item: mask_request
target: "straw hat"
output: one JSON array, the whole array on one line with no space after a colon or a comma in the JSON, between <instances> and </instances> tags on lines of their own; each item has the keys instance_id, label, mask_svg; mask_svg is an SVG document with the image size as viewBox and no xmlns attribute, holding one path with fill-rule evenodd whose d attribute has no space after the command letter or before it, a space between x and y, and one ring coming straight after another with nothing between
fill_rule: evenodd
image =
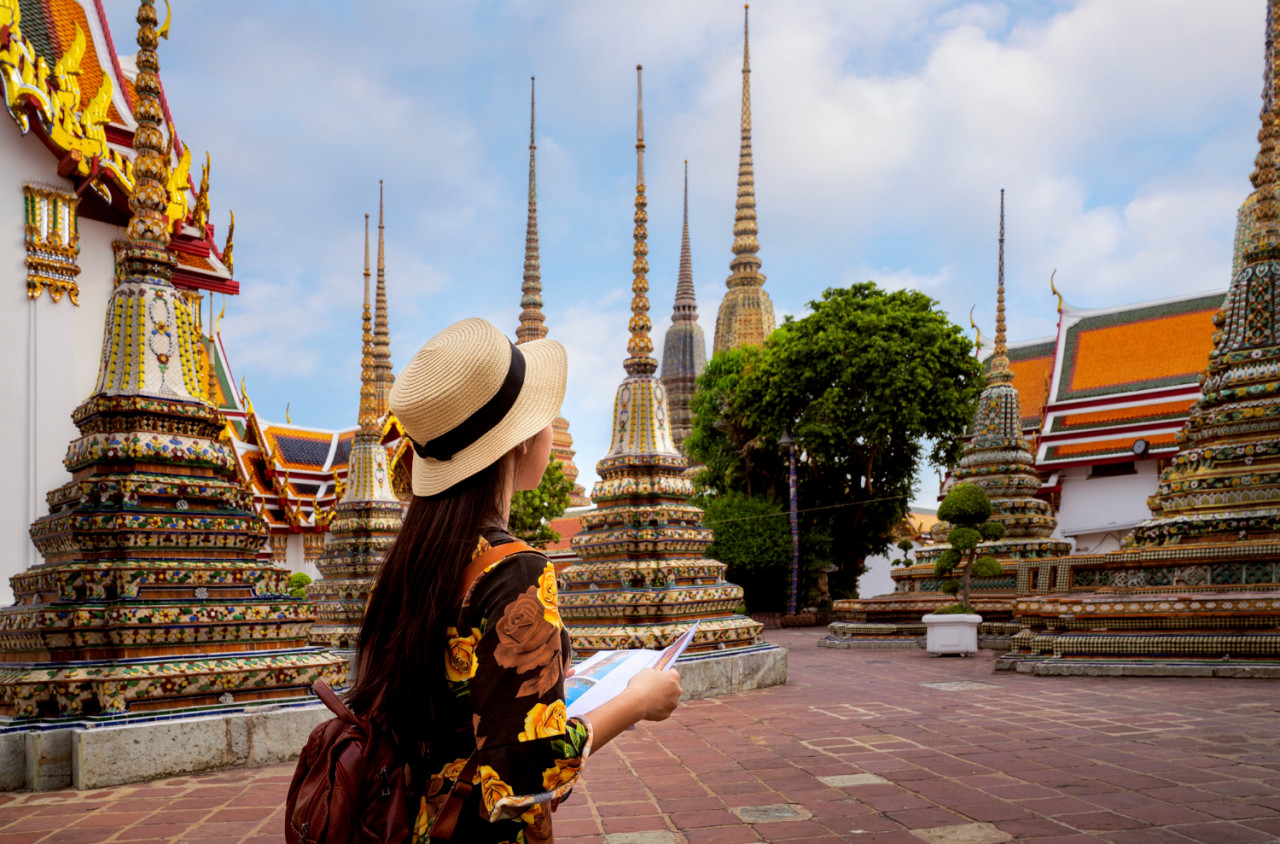
<instances>
[{"instance_id":1,"label":"straw hat","mask_svg":"<svg viewBox=\"0 0 1280 844\"><path fill-rule=\"evenodd\" d=\"M567 357L563 347L555 340L539 339L516 346L495 326L482 318L468 318L446 327L422 347L396 379L389 398L390 407L412 441L415 452L412 468L412 488L414 495L432 496L492 465L507 452L546 427L559 411L566 389Z\"/></svg>"}]
</instances>

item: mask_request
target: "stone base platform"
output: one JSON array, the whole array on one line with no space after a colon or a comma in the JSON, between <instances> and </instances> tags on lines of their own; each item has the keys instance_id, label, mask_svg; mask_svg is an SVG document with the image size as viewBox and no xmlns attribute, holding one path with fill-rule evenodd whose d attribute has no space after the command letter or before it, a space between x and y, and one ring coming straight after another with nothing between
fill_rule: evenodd
<instances>
[{"instance_id":1,"label":"stone base platform","mask_svg":"<svg viewBox=\"0 0 1280 844\"><path fill-rule=\"evenodd\" d=\"M817 642L819 647L842 649L870 649L925 648L926 625L922 622L906 622L896 623L834 622L828 626L828 635ZM1021 628L1019 624L1007 622L984 622L979 625L979 648L991 650L1010 650L1012 638Z\"/></svg>"},{"instance_id":2,"label":"stone base platform","mask_svg":"<svg viewBox=\"0 0 1280 844\"><path fill-rule=\"evenodd\" d=\"M1091 660L1029 659L1008 656L998 659L994 667L994 671L1009 671L1037 676L1068 676L1179 677L1231 678L1236 679L1280 679L1280 663L1247 663L1235 661L1117 661Z\"/></svg>"},{"instance_id":3,"label":"stone base platform","mask_svg":"<svg viewBox=\"0 0 1280 844\"><path fill-rule=\"evenodd\" d=\"M252 768L295 759L314 727L332 716L328 709L312 700L292 705L272 705L186 717L155 718L100 724L85 722L38 726L0 721L0 791L22 790L46 791L69 787L90 789L115 786L166 777L237 768Z\"/></svg>"},{"instance_id":4,"label":"stone base platform","mask_svg":"<svg viewBox=\"0 0 1280 844\"><path fill-rule=\"evenodd\" d=\"M676 664L683 691L681 700L695 700L745 692L754 689L786 684L788 680L789 650L772 645L761 645L756 647L706 654L695 654L680 659Z\"/></svg>"}]
</instances>

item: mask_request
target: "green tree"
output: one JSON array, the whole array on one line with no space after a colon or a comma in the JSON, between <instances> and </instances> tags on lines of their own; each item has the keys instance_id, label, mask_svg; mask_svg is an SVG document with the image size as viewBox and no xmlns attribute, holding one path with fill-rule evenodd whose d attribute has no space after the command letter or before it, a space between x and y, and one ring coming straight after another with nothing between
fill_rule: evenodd
<instances>
[{"instance_id":1,"label":"green tree","mask_svg":"<svg viewBox=\"0 0 1280 844\"><path fill-rule=\"evenodd\" d=\"M768 495L779 505L787 501L787 472L777 444L784 430L792 431L798 458L798 490L803 554L836 566L830 583L834 597L854 595L865 557L888 549L892 528L904 515L915 475L922 459L944 467L956 458L982 384L982 369L972 355L972 344L931 298L915 290L885 291L869 282L827 290L804 319L787 319L760 348L714 355L701 377L694 403L695 425L687 442L690 455L707 466L698 482L711 492L737 491Z\"/></svg>"},{"instance_id":2,"label":"green tree","mask_svg":"<svg viewBox=\"0 0 1280 844\"><path fill-rule=\"evenodd\" d=\"M299 599L306 599L307 595L306 586L312 582L312 578L304 572L296 572L290 575L287 585L290 596Z\"/></svg>"},{"instance_id":3,"label":"green tree","mask_svg":"<svg viewBox=\"0 0 1280 844\"><path fill-rule=\"evenodd\" d=\"M743 588L745 601L750 612L766 612L781 611L786 608L789 594L791 547L789 524L785 510L767 497L752 498L733 491L718 495L701 497L691 502L705 508L704 524L714 530L714 540L706 555L727 565L725 578ZM802 572L802 580L806 586L811 579L809 572Z\"/></svg>"},{"instance_id":4,"label":"green tree","mask_svg":"<svg viewBox=\"0 0 1280 844\"><path fill-rule=\"evenodd\" d=\"M544 548L547 544L560 540L560 534L550 528L551 521L561 516L568 507L572 484L564 475L561 463L552 455L538 487L532 490L518 491L513 495L508 522L508 526L512 535L536 547Z\"/></svg>"},{"instance_id":5,"label":"green tree","mask_svg":"<svg viewBox=\"0 0 1280 844\"><path fill-rule=\"evenodd\" d=\"M946 538L951 547L942 553L935 564L935 574L939 577L951 577L940 587L945 594L960 595L960 603L941 608L940 613L965 613L972 612L969 600L972 576L989 577L998 576L1002 570L999 562L990 556L978 556L979 544L984 541L995 541L1005 537L1004 523L989 520L992 513L992 505L985 491L974 484L958 484L953 487L939 507L938 518L954 526Z\"/></svg>"}]
</instances>

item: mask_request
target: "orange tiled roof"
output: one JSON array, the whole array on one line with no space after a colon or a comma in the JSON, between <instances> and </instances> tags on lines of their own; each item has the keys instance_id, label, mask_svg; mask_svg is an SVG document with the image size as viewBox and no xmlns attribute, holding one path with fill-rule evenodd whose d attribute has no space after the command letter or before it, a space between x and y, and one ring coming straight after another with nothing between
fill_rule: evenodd
<instances>
[{"instance_id":1,"label":"orange tiled roof","mask_svg":"<svg viewBox=\"0 0 1280 844\"><path fill-rule=\"evenodd\" d=\"M1107 409L1098 411L1062 415L1054 418L1051 427L1052 432L1065 431L1168 420L1184 420L1196 399L1186 398L1167 402Z\"/></svg>"},{"instance_id":2,"label":"orange tiled roof","mask_svg":"<svg viewBox=\"0 0 1280 844\"><path fill-rule=\"evenodd\" d=\"M1112 455L1131 454L1134 442L1139 439L1146 439L1151 450L1170 448L1175 445L1175 434L1148 435L1136 434L1132 436L1089 442L1075 442L1049 446L1044 462L1053 462L1090 457L1098 457Z\"/></svg>"},{"instance_id":3,"label":"orange tiled roof","mask_svg":"<svg viewBox=\"0 0 1280 844\"><path fill-rule=\"evenodd\" d=\"M104 77L103 64L97 52L89 22L82 6L73 0L44 0L38 4L40 11L44 13L43 27L53 54L44 56L52 68L74 43L77 24L85 38L85 51L80 67L79 83L81 96L81 108L86 107L102 86ZM113 102L108 111L109 120L118 125L124 122ZM23 30L34 30L33 22L25 17L33 4L24 4Z\"/></svg>"},{"instance_id":4,"label":"orange tiled roof","mask_svg":"<svg viewBox=\"0 0 1280 844\"><path fill-rule=\"evenodd\" d=\"M560 534L560 539L547 545L545 550L549 552L554 551L569 550L571 538L581 530L581 520L577 517L563 517L551 521L551 529Z\"/></svg>"},{"instance_id":5,"label":"orange tiled roof","mask_svg":"<svg viewBox=\"0 0 1280 844\"><path fill-rule=\"evenodd\" d=\"M212 272L216 270L213 264L205 258L201 256L175 250L174 252L180 265L199 269Z\"/></svg>"},{"instance_id":6,"label":"orange tiled roof","mask_svg":"<svg viewBox=\"0 0 1280 844\"><path fill-rule=\"evenodd\" d=\"M1136 308L1086 316L1067 329L1062 375L1056 400L1061 401L1173 386L1194 384L1206 366L1212 346L1212 316L1221 306L1223 294L1214 294Z\"/></svg>"}]
</instances>

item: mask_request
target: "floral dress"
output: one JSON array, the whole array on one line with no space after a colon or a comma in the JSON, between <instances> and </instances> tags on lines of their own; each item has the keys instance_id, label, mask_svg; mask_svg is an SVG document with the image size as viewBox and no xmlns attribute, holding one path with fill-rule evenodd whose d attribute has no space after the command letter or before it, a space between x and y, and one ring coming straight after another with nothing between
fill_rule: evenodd
<instances>
[{"instance_id":1,"label":"floral dress","mask_svg":"<svg viewBox=\"0 0 1280 844\"><path fill-rule=\"evenodd\" d=\"M435 708L441 724L427 758L428 779L415 824L415 843L429 844L429 826L447 800L450 790L474 749L478 755L476 785L461 812L452 841L469 844L538 844L553 841L551 811L568 795L591 748L591 726L585 719L567 718L563 686L570 645L558 612L555 571L545 556L528 552L514 555L485 569L475 580L459 608L456 626L448 628L448 648L443 666L451 694ZM513 541L505 531L493 530L482 537L473 559L491 546Z\"/></svg>"}]
</instances>

